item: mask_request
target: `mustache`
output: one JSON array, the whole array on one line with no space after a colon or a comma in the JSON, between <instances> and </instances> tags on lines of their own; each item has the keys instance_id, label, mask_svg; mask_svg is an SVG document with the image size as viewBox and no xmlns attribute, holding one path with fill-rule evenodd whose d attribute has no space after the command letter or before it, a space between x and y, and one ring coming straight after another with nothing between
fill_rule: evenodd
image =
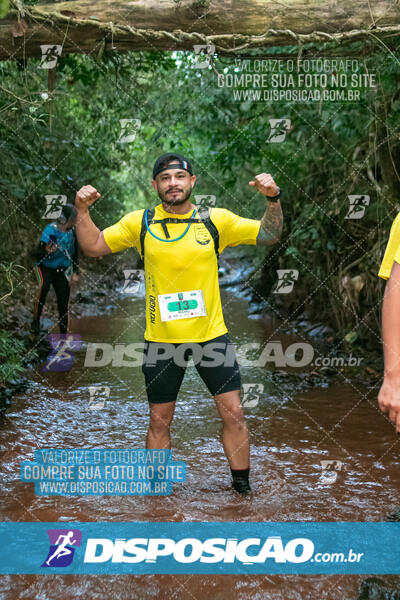
<instances>
[{"instance_id":1,"label":"mustache","mask_svg":"<svg viewBox=\"0 0 400 600\"><path fill-rule=\"evenodd\" d=\"M164 192L158 192L160 199L167 204L172 205L179 205L185 203L191 195L194 186L190 185L189 189L185 190L181 188L171 188ZM179 199L168 199L167 196L170 195L170 192L179 192L183 194Z\"/></svg>"}]
</instances>

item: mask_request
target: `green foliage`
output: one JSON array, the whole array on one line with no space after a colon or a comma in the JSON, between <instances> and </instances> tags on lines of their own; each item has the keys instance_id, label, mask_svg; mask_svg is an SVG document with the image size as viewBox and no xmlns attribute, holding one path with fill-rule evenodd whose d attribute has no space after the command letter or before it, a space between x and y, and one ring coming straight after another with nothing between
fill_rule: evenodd
<instances>
[{"instance_id":1,"label":"green foliage","mask_svg":"<svg viewBox=\"0 0 400 600\"><path fill-rule=\"evenodd\" d=\"M6 289L6 287L10 288L0 298L0 302L5 300L9 296L13 293L15 285L14 280L17 275L18 277L18 269L23 268L21 265L17 265L12 262L8 264L0 263L0 290Z\"/></svg>"},{"instance_id":2,"label":"green foliage","mask_svg":"<svg viewBox=\"0 0 400 600\"><path fill-rule=\"evenodd\" d=\"M23 359L26 352L23 342L15 337L13 333L8 331L0 330L0 382L6 383L8 381L15 378L22 373L24 369L23 364Z\"/></svg>"},{"instance_id":3,"label":"green foliage","mask_svg":"<svg viewBox=\"0 0 400 600\"><path fill-rule=\"evenodd\" d=\"M0 132L2 140L2 153L6 157L0 175L0 192L5 200L0 206L0 220L5 223L5 242L0 259L9 261L15 258L15 246L24 265L30 264L29 253L31 246L37 242L47 221L42 218L46 204L45 195L66 195L69 202L74 202L76 191L83 185L90 183L100 190L102 197L93 209L93 218L101 229L124 213L127 203L133 208L142 207L148 195L150 165L144 165L140 150L146 146L147 139L141 139L135 153L130 145L118 143L121 118L138 118L143 120L145 138L151 137L155 129L149 118L146 122L143 98L151 94L152 78L174 68L174 61L167 55L156 52L141 56L133 54L105 56L99 64L86 56L68 55L60 59L57 69L57 82L54 98L47 89L47 70L38 68L39 60L31 59L25 71L20 71L17 64L10 61L0 63L0 76L2 80L0 91Z\"/></svg>"},{"instance_id":4,"label":"green foliage","mask_svg":"<svg viewBox=\"0 0 400 600\"><path fill-rule=\"evenodd\" d=\"M9 5L9 0L0 0L0 18L3 18L8 14L10 6Z\"/></svg>"},{"instance_id":5,"label":"green foliage","mask_svg":"<svg viewBox=\"0 0 400 600\"><path fill-rule=\"evenodd\" d=\"M378 74L378 86L357 103L315 102L311 103L234 101L231 89L219 86L216 70L222 74L233 62L229 57L217 57L213 68L195 69L196 58L189 52L159 52L105 53L99 61L97 47L91 55L66 55L58 60L55 94L47 89L47 70L38 68L39 59L30 59L25 70L12 61L0 62L0 131L4 160L0 177L0 220L3 224L2 261L18 260L23 266L31 265L30 252L47 222L42 218L46 194L65 194L71 203L80 186L91 183L103 194L92 210L92 217L99 229L108 226L128 211L159 203L151 184L151 167L159 154L175 150L191 158L197 177L195 194L215 194L218 203L248 218L261 218L266 200L247 183L259 172L270 172L282 189L285 224L281 244L266 253L256 250L255 266L268 272L271 251L281 268L298 268L300 275L293 302L306 304L308 308L343 332L365 328L357 334L376 337L381 286L376 275L392 219L398 211L398 197L385 182L378 152L380 141L378 128L382 126L389 136L394 170L399 151L400 101L398 86L398 65L388 52L377 50L364 59L367 70ZM344 275L363 275L365 282L357 312L351 309L340 284ZM363 220L346 219L349 194L369 194L371 199ZM293 124L284 143L268 143L270 118L289 118ZM133 143L119 143L120 119L140 119L141 125ZM269 54L283 52L296 57L297 48L291 47L267 50ZM348 46L349 51L363 53L361 46ZM249 53L261 57L267 51L259 49Z\"/></svg>"}]
</instances>

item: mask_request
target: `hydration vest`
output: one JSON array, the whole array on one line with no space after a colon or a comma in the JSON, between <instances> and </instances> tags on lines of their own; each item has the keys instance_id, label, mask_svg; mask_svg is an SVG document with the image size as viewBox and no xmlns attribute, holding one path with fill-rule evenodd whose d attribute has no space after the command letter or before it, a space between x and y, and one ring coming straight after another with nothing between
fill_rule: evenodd
<instances>
[{"instance_id":1,"label":"hydration vest","mask_svg":"<svg viewBox=\"0 0 400 600\"><path fill-rule=\"evenodd\" d=\"M198 211L198 217L181 219L172 217L168 217L161 219L154 219L155 212L155 208L145 209L142 216L140 237L141 253L142 258L144 261L144 242L147 231L145 219L146 213L147 210L147 221L148 225L159 223L162 227L167 240L170 236L167 227L167 223L203 223L206 228L209 232L214 243L214 247L217 259L219 258L219 233L217 228L211 219L209 207L201 207Z\"/></svg>"}]
</instances>

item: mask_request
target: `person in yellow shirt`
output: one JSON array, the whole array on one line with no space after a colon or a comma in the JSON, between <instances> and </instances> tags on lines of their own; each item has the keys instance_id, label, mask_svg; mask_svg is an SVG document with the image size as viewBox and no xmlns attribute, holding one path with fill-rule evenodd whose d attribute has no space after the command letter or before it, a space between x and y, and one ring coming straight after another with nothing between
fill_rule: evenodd
<instances>
[{"instance_id":1,"label":"person in yellow shirt","mask_svg":"<svg viewBox=\"0 0 400 600\"><path fill-rule=\"evenodd\" d=\"M159 157L154 165L152 184L162 202L153 209L142 209L130 212L116 223L101 231L93 223L88 209L101 195L92 185L83 186L76 194L75 205L78 211L77 236L83 253L94 257L117 252L132 246L137 248L144 260L146 291L146 317L145 344L142 369L145 379L150 411L150 420L145 446L150 449L171 448L170 427L174 413L176 400L184 375L187 362L191 354L197 370L214 399L223 423L222 436L223 446L231 469L233 489L244 494L250 492L249 477L250 463L248 433L239 395L241 383L239 368L223 317L218 278L218 256L227 247L243 244L273 245L281 236L283 220L279 197L280 191L271 175L267 173L258 174L249 184L268 198L267 208L261 220L243 218L224 208L203 209L192 204L190 198L196 179L190 162L180 154L168 153Z\"/></svg>"},{"instance_id":2,"label":"person in yellow shirt","mask_svg":"<svg viewBox=\"0 0 400 600\"><path fill-rule=\"evenodd\" d=\"M382 332L384 355L384 380L378 395L378 401L380 409L389 415L390 420L395 424L397 433L400 433L400 212L393 221L388 242L378 275L387 281L385 288L382 310Z\"/></svg>"}]
</instances>

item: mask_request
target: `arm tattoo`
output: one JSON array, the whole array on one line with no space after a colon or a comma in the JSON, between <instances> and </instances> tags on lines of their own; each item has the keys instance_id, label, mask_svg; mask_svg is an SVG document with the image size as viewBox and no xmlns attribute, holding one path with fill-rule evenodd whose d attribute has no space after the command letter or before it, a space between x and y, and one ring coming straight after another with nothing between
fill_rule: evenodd
<instances>
[{"instance_id":1,"label":"arm tattoo","mask_svg":"<svg viewBox=\"0 0 400 600\"><path fill-rule=\"evenodd\" d=\"M259 233L256 239L257 245L272 245L279 241L282 232L283 222L283 216L280 201L276 202L269 202L262 218Z\"/></svg>"}]
</instances>

